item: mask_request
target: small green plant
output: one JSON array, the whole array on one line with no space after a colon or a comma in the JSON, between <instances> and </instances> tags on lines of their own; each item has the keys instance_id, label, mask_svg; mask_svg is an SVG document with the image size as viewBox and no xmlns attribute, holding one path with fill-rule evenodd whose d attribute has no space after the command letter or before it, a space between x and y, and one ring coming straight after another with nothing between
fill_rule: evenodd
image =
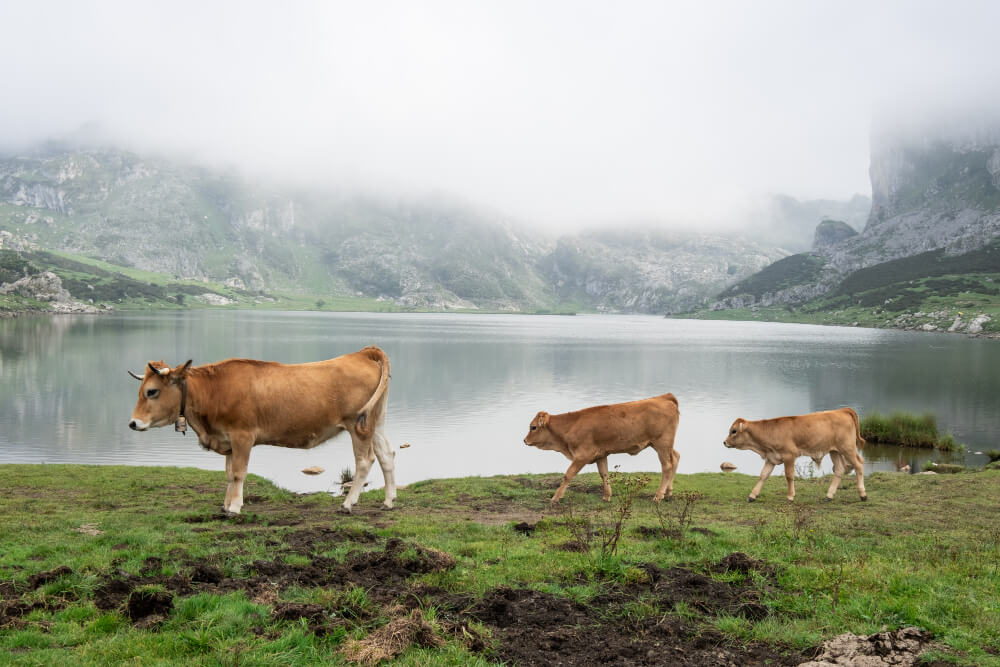
<instances>
[{"instance_id":1,"label":"small green plant","mask_svg":"<svg viewBox=\"0 0 1000 667\"><path fill-rule=\"evenodd\" d=\"M619 471L619 467L615 466L614 470L609 475L609 481L613 487L621 489L613 498L613 503L611 509L611 522L599 529L601 540L601 555L602 559L615 555L626 523L631 516L634 502L640 491L649 482L649 477L645 475L628 475Z\"/></svg>"},{"instance_id":2,"label":"small green plant","mask_svg":"<svg viewBox=\"0 0 1000 667\"><path fill-rule=\"evenodd\" d=\"M985 452L991 462L1000 461L1000 450L992 449Z\"/></svg>"},{"instance_id":3,"label":"small green plant","mask_svg":"<svg viewBox=\"0 0 1000 667\"><path fill-rule=\"evenodd\" d=\"M340 476L340 480L341 484L346 484L352 482L354 479L353 471L348 467L342 469Z\"/></svg>"},{"instance_id":4,"label":"small green plant","mask_svg":"<svg viewBox=\"0 0 1000 667\"><path fill-rule=\"evenodd\" d=\"M675 539L679 542L683 542L692 522L695 505L705 497L702 493L691 491L685 491L675 495L670 503L659 503L656 507L656 515L663 535Z\"/></svg>"}]
</instances>

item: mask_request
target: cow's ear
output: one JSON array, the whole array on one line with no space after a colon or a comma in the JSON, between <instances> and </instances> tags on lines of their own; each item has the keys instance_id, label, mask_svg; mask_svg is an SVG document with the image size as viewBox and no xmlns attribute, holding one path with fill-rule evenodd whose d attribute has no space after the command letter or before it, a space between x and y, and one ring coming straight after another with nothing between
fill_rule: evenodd
<instances>
[{"instance_id":1,"label":"cow's ear","mask_svg":"<svg viewBox=\"0 0 1000 667\"><path fill-rule=\"evenodd\" d=\"M737 422L737 432L741 433L745 431L747 425L746 420L742 419L738 419Z\"/></svg>"},{"instance_id":2,"label":"cow's ear","mask_svg":"<svg viewBox=\"0 0 1000 667\"><path fill-rule=\"evenodd\" d=\"M536 417L537 424L541 429L548 426L550 416L549 413L543 411L538 413Z\"/></svg>"},{"instance_id":3,"label":"cow's ear","mask_svg":"<svg viewBox=\"0 0 1000 667\"><path fill-rule=\"evenodd\" d=\"M171 372L170 377L173 382L177 383L186 378L192 364L192 360L188 360L187 362L174 368Z\"/></svg>"}]
</instances>

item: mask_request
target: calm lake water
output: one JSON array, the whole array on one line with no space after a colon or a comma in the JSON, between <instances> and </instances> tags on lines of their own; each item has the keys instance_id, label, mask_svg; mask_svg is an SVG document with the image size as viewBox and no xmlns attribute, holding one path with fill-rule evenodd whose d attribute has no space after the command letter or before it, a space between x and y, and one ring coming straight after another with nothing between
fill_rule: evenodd
<instances>
[{"instance_id":1,"label":"calm lake water","mask_svg":"<svg viewBox=\"0 0 1000 667\"><path fill-rule=\"evenodd\" d=\"M392 365L387 432L392 445L412 444L396 454L399 484L430 478L564 471L569 463L559 454L526 447L521 440L538 409L554 413L672 392L679 398L681 417L676 444L681 455L680 472L718 471L721 462L730 460L743 472L758 474L762 462L756 454L725 449L721 442L735 417L759 419L851 405L859 412L904 410L937 414L940 426L970 448L957 458L974 464L987 461L975 451L999 447L1000 342L943 335L801 325L677 320L638 316L554 316L196 311L0 319L0 463L76 463L190 466L223 470L224 457L201 450L193 433L183 437L168 428L137 434L126 427L137 397L137 383L125 373L128 368L141 374L146 360L205 363L231 357L247 357L291 363L325 359L376 344L388 352ZM347 434L307 452L260 445L251 456L250 471L295 491L333 491L341 469L354 466ZM950 460L945 454L869 446L864 453L869 470L891 470L907 462L916 468L929 457ZM635 457L620 454L609 461L627 471L659 471L655 452L647 450ZM323 466L327 473L310 478L299 471L309 465ZM371 475L372 488L383 482L376 464Z\"/></svg>"}]
</instances>

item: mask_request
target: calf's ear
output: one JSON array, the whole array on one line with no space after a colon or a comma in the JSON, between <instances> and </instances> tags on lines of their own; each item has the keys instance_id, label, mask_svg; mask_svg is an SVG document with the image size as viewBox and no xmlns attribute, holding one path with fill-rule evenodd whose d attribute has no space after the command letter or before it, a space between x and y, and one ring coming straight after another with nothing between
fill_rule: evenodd
<instances>
[{"instance_id":1,"label":"calf's ear","mask_svg":"<svg viewBox=\"0 0 1000 667\"><path fill-rule=\"evenodd\" d=\"M548 425L550 416L547 412L541 411L543 412L539 412L536 418L539 427L545 427Z\"/></svg>"},{"instance_id":2,"label":"calf's ear","mask_svg":"<svg viewBox=\"0 0 1000 667\"><path fill-rule=\"evenodd\" d=\"M745 420L740 418L737 422L737 430L740 434L746 430L747 424Z\"/></svg>"}]
</instances>

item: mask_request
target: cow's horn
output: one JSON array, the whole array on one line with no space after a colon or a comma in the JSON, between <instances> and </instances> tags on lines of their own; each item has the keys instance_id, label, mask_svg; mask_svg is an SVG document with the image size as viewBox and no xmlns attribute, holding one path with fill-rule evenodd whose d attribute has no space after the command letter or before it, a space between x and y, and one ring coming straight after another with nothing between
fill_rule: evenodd
<instances>
[{"instance_id":1,"label":"cow's horn","mask_svg":"<svg viewBox=\"0 0 1000 667\"><path fill-rule=\"evenodd\" d=\"M161 369L158 369L152 366L151 362L148 366L155 374L162 376L168 375L170 371L170 367L165 367Z\"/></svg>"},{"instance_id":2,"label":"cow's horn","mask_svg":"<svg viewBox=\"0 0 1000 667\"><path fill-rule=\"evenodd\" d=\"M137 380L142 381L143 378L139 376L133 372L129 370L128 369L128 374L132 377Z\"/></svg>"}]
</instances>

